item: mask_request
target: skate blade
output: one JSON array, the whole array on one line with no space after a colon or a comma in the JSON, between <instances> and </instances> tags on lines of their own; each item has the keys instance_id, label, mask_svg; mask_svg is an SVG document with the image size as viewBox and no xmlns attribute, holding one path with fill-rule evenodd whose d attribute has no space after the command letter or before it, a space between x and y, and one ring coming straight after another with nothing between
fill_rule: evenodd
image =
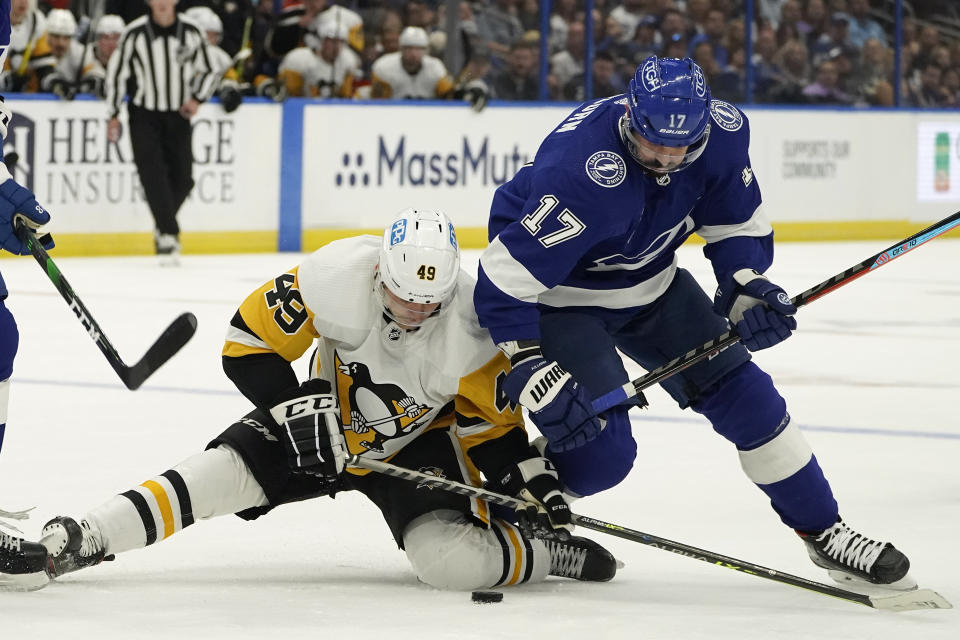
<instances>
[{"instance_id":1,"label":"skate blade","mask_svg":"<svg viewBox=\"0 0 960 640\"><path fill-rule=\"evenodd\" d=\"M876 595L880 596L889 594L917 590L918 584L909 573L899 580L893 583L887 584L881 584L873 583L839 570L828 570L828 575L836 582L852 590L868 595Z\"/></svg>"}]
</instances>

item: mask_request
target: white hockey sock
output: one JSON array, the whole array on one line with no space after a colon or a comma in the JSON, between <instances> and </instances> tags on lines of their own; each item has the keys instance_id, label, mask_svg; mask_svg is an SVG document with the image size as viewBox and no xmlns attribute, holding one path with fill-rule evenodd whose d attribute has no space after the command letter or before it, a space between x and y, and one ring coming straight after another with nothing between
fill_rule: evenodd
<instances>
[{"instance_id":1,"label":"white hockey sock","mask_svg":"<svg viewBox=\"0 0 960 640\"><path fill-rule=\"evenodd\" d=\"M111 499L87 513L84 517L101 535L106 554L114 554L146 546L168 537L199 520L235 513L242 510L267 504L266 496L241 457L226 444L193 456L169 470Z\"/></svg>"},{"instance_id":2,"label":"white hockey sock","mask_svg":"<svg viewBox=\"0 0 960 640\"><path fill-rule=\"evenodd\" d=\"M444 589L465 590L543 581L550 570L550 554L542 541L524 539L516 526L500 520L494 520L490 528L485 529L477 525L464 514L450 510L438 510L419 517L412 521L404 533L404 544L407 556L420 580L434 587Z\"/></svg>"}]
</instances>

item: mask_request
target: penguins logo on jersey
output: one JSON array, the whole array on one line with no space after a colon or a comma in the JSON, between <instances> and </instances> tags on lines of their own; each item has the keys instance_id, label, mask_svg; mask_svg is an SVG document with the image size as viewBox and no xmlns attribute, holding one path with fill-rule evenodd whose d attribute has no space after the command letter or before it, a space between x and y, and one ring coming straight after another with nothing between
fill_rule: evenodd
<instances>
[{"instance_id":1,"label":"penguins logo on jersey","mask_svg":"<svg viewBox=\"0 0 960 640\"><path fill-rule=\"evenodd\" d=\"M356 445L365 450L384 454L384 442L407 435L424 425L419 421L431 411L431 407L419 402L396 384L376 382L372 379L368 366L362 362L344 363L336 353L337 386L341 408L341 420L352 452Z\"/></svg>"},{"instance_id":2,"label":"penguins logo on jersey","mask_svg":"<svg viewBox=\"0 0 960 640\"><path fill-rule=\"evenodd\" d=\"M589 157L585 164L586 173L592 181L603 187L612 188L622 183L626 176L626 163L620 155L609 151L598 151Z\"/></svg>"},{"instance_id":3,"label":"penguins logo on jersey","mask_svg":"<svg viewBox=\"0 0 960 640\"><path fill-rule=\"evenodd\" d=\"M722 128L731 132L739 130L743 124L743 117L737 108L726 102L720 100L712 99L710 105L710 113L716 123Z\"/></svg>"}]
</instances>

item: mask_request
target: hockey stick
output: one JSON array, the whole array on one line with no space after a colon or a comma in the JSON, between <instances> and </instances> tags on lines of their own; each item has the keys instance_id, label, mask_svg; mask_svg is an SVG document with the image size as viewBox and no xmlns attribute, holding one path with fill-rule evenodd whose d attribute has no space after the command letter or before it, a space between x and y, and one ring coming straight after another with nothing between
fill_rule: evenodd
<instances>
[{"instance_id":1,"label":"hockey stick","mask_svg":"<svg viewBox=\"0 0 960 640\"><path fill-rule=\"evenodd\" d=\"M884 250L848 269L793 297L791 301L798 309L819 298L861 277L960 225L960 212L957 212ZM731 330L634 380L593 400L592 407L595 413L600 413L638 395L645 389L653 386L703 360L712 357L724 349L738 342L740 338L735 329Z\"/></svg>"},{"instance_id":2,"label":"hockey stick","mask_svg":"<svg viewBox=\"0 0 960 640\"><path fill-rule=\"evenodd\" d=\"M733 570L812 591L876 609L894 611L906 611L926 609L951 609L951 603L933 590L922 589L879 596L871 596L813 581L748 562L592 518L572 513L573 522L579 526ZM518 499L429 474L401 467L384 462L352 455L347 458L347 463L352 467L360 468L418 483L428 488L434 488L480 499L514 509L525 508L531 504Z\"/></svg>"},{"instance_id":3,"label":"hockey stick","mask_svg":"<svg viewBox=\"0 0 960 640\"><path fill-rule=\"evenodd\" d=\"M144 381L186 344L196 331L197 319L193 314L188 312L177 317L151 346L140 360L131 366L127 366L120 357L114 347L43 247L33 232L21 221L17 221L15 229L17 236L29 250L63 297L127 388L131 390L137 390Z\"/></svg>"}]
</instances>

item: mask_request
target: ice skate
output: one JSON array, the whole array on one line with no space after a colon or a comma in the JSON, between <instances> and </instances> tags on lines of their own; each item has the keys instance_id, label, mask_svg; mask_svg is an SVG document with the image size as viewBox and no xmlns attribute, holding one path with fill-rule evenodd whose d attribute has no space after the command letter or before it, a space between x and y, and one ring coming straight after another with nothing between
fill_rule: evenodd
<instances>
[{"instance_id":1,"label":"ice skate","mask_svg":"<svg viewBox=\"0 0 960 640\"><path fill-rule=\"evenodd\" d=\"M597 543L589 539L576 536L571 536L565 540L553 539L546 539L542 540L550 553L551 563L549 575L572 578L583 581L594 581L601 582L611 580L616 574L618 567L618 562L611 553Z\"/></svg>"},{"instance_id":2,"label":"ice skate","mask_svg":"<svg viewBox=\"0 0 960 640\"><path fill-rule=\"evenodd\" d=\"M833 527L818 533L797 532L806 545L809 556L816 565L827 570L831 578L844 585L856 585L877 587L890 590L912 590L917 588L917 583L908 573L910 565L908 558L891 544L870 539L854 531L839 518Z\"/></svg>"},{"instance_id":3,"label":"ice skate","mask_svg":"<svg viewBox=\"0 0 960 640\"><path fill-rule=\"evenodd\" d=\"M43 528L40 542L48 553L47 572L52 579L77 570L98 564L104 560L113 560L113 555L105 558L103 545L99 532L94 529L85 520L78 524L73 518L58 516L47 523Z\"/></svg>"},{"instance_id":4,"label":"ice skate","mask_svg":"<svg viewBox=\"0 0 960 640\"><path fill-rule=\"evenodd\" d=\"M47 585L50 580L46 572L47 558L47 549L41 544L27 541L22 538L0 531L0 591L31 591L39 589Z\"/></svg>"},{"instance_id":5,"label":"ice skate","mask_svg":"<svg viewBox=\"0 0 960 640\"><path fill-rule=\"evenodd\" d=\"M179 266L180 246L178 236L171 234L163 234L159 232L155 234L155 249L158 257L158 261L161 266Z\"/></svg>"}]
</instances>

